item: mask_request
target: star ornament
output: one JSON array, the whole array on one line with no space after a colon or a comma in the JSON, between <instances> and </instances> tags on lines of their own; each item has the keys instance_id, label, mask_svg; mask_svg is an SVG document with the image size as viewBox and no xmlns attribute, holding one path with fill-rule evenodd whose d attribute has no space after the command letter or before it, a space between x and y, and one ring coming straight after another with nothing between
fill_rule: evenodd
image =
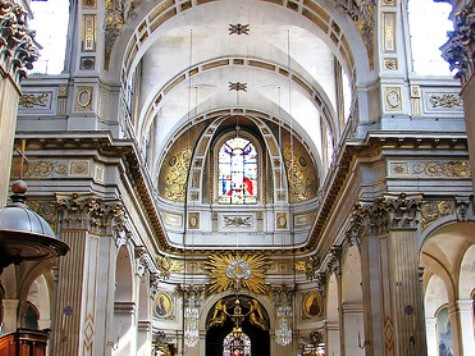
<instances>
[{"instance_id":1,"label":"star ornament","mask_svg":"<svg viewBox=\"0 0 475 356\"><path fill-rule=\"evenodd\" d=\"M265 256L259 255L250 255L246 254L240 255L235 255L230 253L226 255L211 255L208 262L205 264L204 268L209 271L211 285L209 289L209 294L224 292L232 287L236 289L243 287L256 294L264 294L268 292L267 287L264 282L269 263Z\"/></svg>"}]
</instances>

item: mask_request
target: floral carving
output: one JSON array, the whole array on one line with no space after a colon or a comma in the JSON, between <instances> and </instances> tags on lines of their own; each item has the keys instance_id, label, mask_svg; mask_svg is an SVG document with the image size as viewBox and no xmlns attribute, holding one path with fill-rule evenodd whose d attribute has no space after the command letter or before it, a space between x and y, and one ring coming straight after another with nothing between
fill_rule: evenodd
<instances>
[{"instance_id":1,"label":"floral carving","mask_svg":"<svg viewBox=\"0 0 475 356\"><path fill-rule=\"evenodd\" d=\"M465 161L459 161L439 162L432 161L420 164L413 165L413 174L425 174L429 176L443 176L457 178L469 178L471 174L470 167L469 163Z\"/></svg>"},{"instance_id":2,"label":"floral carving","mask_svg":"<svg viewBox=\"0 0 475 356\"><path fill-rule=\"evenodd\" d=\"M446 201L431 201L429 202L423 202L421 205L421 230L424 230L435 221L445 216L452 214L452 206L450 202Z\"/></svg>"}]
</instances>

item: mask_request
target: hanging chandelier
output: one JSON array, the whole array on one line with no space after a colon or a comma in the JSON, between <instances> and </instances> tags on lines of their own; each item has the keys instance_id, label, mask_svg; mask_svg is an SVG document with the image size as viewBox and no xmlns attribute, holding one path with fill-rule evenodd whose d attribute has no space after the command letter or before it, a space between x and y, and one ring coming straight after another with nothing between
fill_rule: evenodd
<instances>
[{"instance_id":1,"label":"hanging chandelier","mask_svg":"<svg viewBox=\"0 0 475 356\"><path fill-rule=\"evenodd\" d=\"M280 346L286 346L292 342L292 329L290 328L290 324L293 317L292 309L285 294L284 293L284 297L279 306L277 310L278 327L275 331L276 341Z\"/></svg>"},{"instance_id":2,"label":"hanging chandelier","mask_svg":"<svg viewBox=\"0 0 475 356\"><path fill-rule=\"evenodd\" d=\"M199 309L196 303L195 293L192 293L189 301L187 306L184 311L185 325L185 330L184 334L185 344L189 347L194 347L198 343L199 339L199 332L198 328L199 318Z\"/></svg>"}]
</instances>

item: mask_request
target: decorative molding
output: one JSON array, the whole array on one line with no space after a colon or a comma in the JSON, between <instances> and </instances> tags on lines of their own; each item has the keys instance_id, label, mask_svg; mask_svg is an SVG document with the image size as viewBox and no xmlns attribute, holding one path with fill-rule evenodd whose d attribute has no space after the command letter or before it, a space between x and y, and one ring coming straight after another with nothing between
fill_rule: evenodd
<instances>
[{"instance_id":1,"label":"decorative molding","mask_svg":"<svg viewBox=\"0 0 475 356\"><path fill-rule=\"evenodd\" d=\"M23 6L12 0L2 0L0 3L0 65L11 75L18 86L22 78L27 77L27 71L33 69L33 63L39 58L39 51L32 41L35 35L35 31L30 31L27 27L27 19L28 15Z\"/></svg>"},{"instance_id":2,"label":"decorative molding","mask_svg":"<svg viewBox=\"0 0 475 356\"><path fill-rule=\"evenodd\" d=\"M384 35L382 41L383 39L383 48L385 52L396 52L396 14L392 12L383 12L382 16L383 18L383 31Z\"/></svg>"},{"instance_id":3,"label":"decorative molding","mask_svg":"<svg viewBox=\"0 0 475 356\"><path fill-rule=\"evenodd\" d=\"M339 246L335 245L330 248L329 255L329 260L327 265L327 269L328 269L330 273L334 273L339 276L342 272L342 246Z\"/></svg>"},{"instance_id":4,"label":"decorative molding","mask_svg":"<svg viewBox=\"0 0 475 356\"><path fill-rule=\"evenodd\" d=\"M386 110L391 111L398 111L402 110L402 99L401 88L399 87L385 87L384 90L385 105L384 105Z\"/></svg>"},{"instance_id":5,"label":"decorative molding","mask_svg":"<svg viewBox=\"0 0 475 356\"><path fill-rule=\"evenodd\" d=\"M195 229L200 229L200 214L199 212L195 212L191 213L191 211L188 215L188 229L197 230Z\"/></svg>"},{"instance_id":6,"label":"decorative molding","mask_svg":"<svg viewBox=\"0 0 475 356\"><path fill-rule=\"evenodd\" d=\"M354 0L335 0L334 3L336 7L345 11L355 24L363 39L367 51L371 70L374 66L374 42L375 20L375 14L377 7L376 0L361 0L358 2Z\"/></svg>"},{"instance_id":7,"label":"decorative molding","mask_svg":"<svg viewBox=\"0 0 475 356\"><path fill-rule=\"evenodd\" d=\"M433 108L441 107L446 108L453 108L454 106L458 106L462 107L462 101L460 97L456 94L444 94L436 95L438 94L434 94L430 95L429 101Z\"/></svg>"},{"instance_id":8,"label":"decorative molding","mask_svg":"<svg viewBox=\"0 0 475 356\"><path fill-rule=\"evenodd\" d=\"M26 168L24 175L26 177L42 177L65 176L68 174L68 167L67 162L61 161L36 160L35 160L28 160Z\"/></svg>"},{"instance_id":9,"label":"decorative molding","mask_svg":"<svg viewBox=\"0 0 475 356\"><path fill-rule=\"evenodd\" d=\"M462 10L455 14L455 19L454 24L455 30L448 33L449 40L441 47L442 53L442 57L450 64L450 70L457 70L455 77L461 81L462 85L466 83L474 72L475 68L475 3L473 0L462 9Z\"/></svg>"},{"instance_id":10,"label":"decorative molding","mask_svg":"<svg viewBox=\"0 0 475 356\"><path fill-rule=\"evenodd\" d=\"M32 93L25 93L20 96L19 101L19 106L25 108L31 109L37 107L45 108L49 109L51 105L51 92L40 92L36 93L30 92Z\"/></svg>"},{"instance_id":11,"label":"decorative molding","mask_svg":"<svg viewBox=\"0 0 475 356\"><path fill-rule=\"evenodd\" d=\"M92 110L93 88L94 87L84 86L78 86L76 91L75 110L78 111L90 111Z\"/></svg>"},{"instance_id":12,"label":"decorative molding","mask_svg":"<svg viewBox=\"0 0 475 356\"><path fill-rule=\"evenodd\" d=\"M452 204L447 201L426 201L421 203L421 221L420 223L421 227L421 231L423 231L434 222L439 219L445 216L451 215L453 213L452 208Z\"/></svg>"},{"instance_id":13,"label":"decorative molding","mask_svg":"<svg viewBox=\"0 0 475 356\"><path fill-rule=\"evenodd\" d=\"M94 52L96 49L97 36L96 31L96 22L97 22L95 14L84 14L82 17L82 52Z\"/></svg>"},{"instance_id":14,"label":"decorative molding","mask_svg":"<svg viewBox=\"0 0 475 356\"><path fill-rule=\"evenodd\" d=\"M122 28L129 18L133 16L135 9L142 0L106 0L106 8L103 27L105 38L105 61L104 68L108 70L112 47Z\"/></svg>"},{"instance_id":15,"label":"decorative molding","mask_svg":"<svg viewBox=\"0 0 475 356\"><path fill-rule=\"evenodd\" d=\"M248 227L252 227L253 223L253 217L252 215L240 216L230 216L224 215L223 218L224 226L227 227L239 227L243 226Z\"/></svg>"},{"instance_id":16,"label":"decorative molding","mask_svg":"<svg viewBox=\"0 0 475 356\"><path fill-rule=\"evenodd\" d=\"M249 24L245 24L245 25L239 23L235 25L231 24L229 24L229 35L235 34L237 35L246 34L244 35L249 35L250 27L249 29Z\"/></svg>"},{"instance_id":17,"label":"decorative molding","mask_svg":"<svg viewBox=\"0 0 475 356\"><path fill-rule=\"evenodd\" d=\"M308 280L312 280L316 279L321 265L321 261L319 257L317 256L309 256L303 261L301 261L301 263L299 267L295 266L296 270L299 270L304 271Z\"/></svg>"},{"instance_id":18,"label":"decorative molding","mask_svg":"<svg viewBox=\"0 0 475 356\"><path fill-rule=\"evenodd\" d=\"M467 213L468 215L470 204L471 206L471 201L469 197L456 197L455 200L455 208L457 220L460 222L467 222L468 220Z\"/></svg>"},{"instance_id":19,"label":"decorative molding","mask_svg":"<svg viewBox=\"0 0 475 356\"><path fill-rule=\"evenodd\" d=\"M388 70L397 70L398 68L398 62L396 58L388 58L384 59L384 68Z\"/></svg>"},{"instance_id":20,"label":"decorative molding","mask_svg":"<svg viewBox=\"0 0 475 356\"><path fill-rule=\"evenodd\" d=\"M278 230L282 230L287 229L289 228L288 223L288 214L285 212L277 212L276 215L276 219L275 223L277 231Z\"/></svg>"},{"instance_id":21,"label":"decorative molding","mask_svg":"<svg viewBox=\"0 0 475 356\"><path fill-rule=\"evenodd\" d=\"M247 92L247 83L235 82L229 82L229 91L238 91L236 92L242 91Z\"/></svg>"},{"instance_id":22,"label":"decorative molding","mask_svg":"<svg viewBox=\"0 0 475 356\"><path fill-rule=\"evenodd\" d=\"M468 161L460 161L430 161L413 164L412 169L412 174L417 175L422 175L430 177L438 177L461 178L471 178L471 172L470 165Z\"/></svg>"},{"instance_id":23,"label":"decorative molding","mask_svg":"<svg viewBox=\"0 0 475 356\"><path fill-rule=\"evenodd\" d=\"M57 232L58 214L56 202L48 201L27 200L27 205L34 211L46 220L55 233Z\"/></svg>"}]
</instances>

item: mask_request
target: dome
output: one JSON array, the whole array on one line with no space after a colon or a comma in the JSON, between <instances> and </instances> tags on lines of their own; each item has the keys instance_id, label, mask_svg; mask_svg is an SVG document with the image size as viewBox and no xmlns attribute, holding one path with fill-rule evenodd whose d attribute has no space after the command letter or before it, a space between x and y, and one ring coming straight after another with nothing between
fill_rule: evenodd
<instances>
[{"instance_id":1,"label":"dome","mask_svg":"<svg viewBox=\"0 0 475 356\"><path fill-rule=\"evenodd\" d=\"M57 239L54 232L49 225L43 218L33 211L24 203L26 199L24 195L27 189L26 183L22 181L17 181L12 184L13 197L12 195L12 203L1 209L0 210L0 259L3 259L2 264L7 265L10 263L18 263L24 260L40 260L66 254L69 248L65 243Z\"/></svg>"}]
</instances>

